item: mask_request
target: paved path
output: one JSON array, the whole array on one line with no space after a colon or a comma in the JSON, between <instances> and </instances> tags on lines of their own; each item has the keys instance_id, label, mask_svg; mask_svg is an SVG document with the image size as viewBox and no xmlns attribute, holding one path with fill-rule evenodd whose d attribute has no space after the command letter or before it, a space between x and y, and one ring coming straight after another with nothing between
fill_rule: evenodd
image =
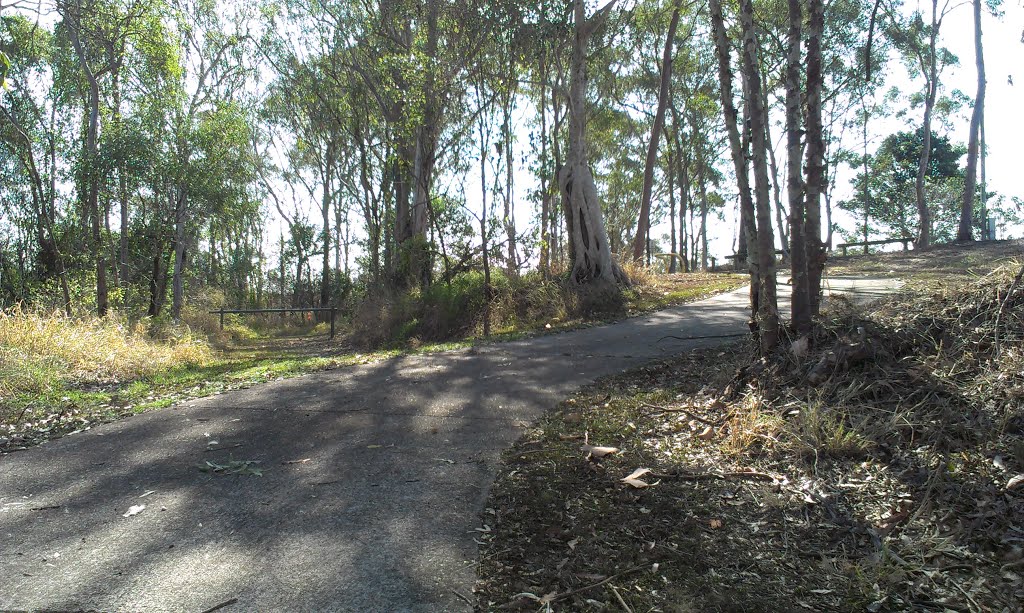
<instances>
[{"instance_id":1,"label":"paved path","mask_svg":"<svg viewBox=\"0 0 1024 613\"><path fill-rule=\"evenodd\" d=\"M237 598L225 611L466 611L475 577L475 531L501 452L548 408L588 381L720 339L683 340L664 338L742 333L746 326L746 294L743 290L612 325L468 350L395 359L271 383L140 415L0 458L0 610L202 611ZM196 468L208 460L224 463L230 460L259 460L264 476L208 474ZM890 285L858 283L857 291L869 295ZM122 516L134 505L146 505L141 514Z\"/></svg>"}]
</instances>

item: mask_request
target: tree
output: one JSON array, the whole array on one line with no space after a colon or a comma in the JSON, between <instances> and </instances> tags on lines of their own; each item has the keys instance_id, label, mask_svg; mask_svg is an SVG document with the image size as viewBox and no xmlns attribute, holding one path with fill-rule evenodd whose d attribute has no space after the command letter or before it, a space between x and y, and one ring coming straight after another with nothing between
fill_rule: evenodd
<instances>
[{"instance_id":1,"label":"tree","mask_svg":"<svg viewBox=\"0 0 1024 613\"><path fill-rule=\"evenodd\" d=\"M977 73L977 90L970 125L966 171L960 221L957 236L959 242L973 241L973 207L976 196L976 183L980 136L983 124L986 90L986 80L982 31L982 0L973 0L975 54ZM983 217L982 224L987 223Z\"/></svg>"},{"instance_id":2,"label":"tree","mask_svg":"<svg viewBox=\"0 0 1024 613\"><path fill-rule=\"evenodd\" d=\"M628 279L617 264L613 262L596 187L588 162L586 143L586 58L589 39L596 28L603 24L617 0L612 0L588 19L585 14L583 0L574 0L574 43L572 49L569 101L569 134L568 163L559 170L558 179L567 216L567 228L572 237L570 243L574 251L570 279L576 286L587 286L599 295L619 295L617 283L628 283Z\"/></svg>"},{"instance_id":3,"label":"tree","mask_svg":"<svg viewBox=\"0 0 1024 613\"><path fill-rule=\"evenodd\" d=\"M745 146L740 137L738 113L734 102L733 77L731 66L731 49L726 28L721 0L709 0L710 16L718 61L719 88L722 107L739 194L741 225L741 239L745 244L745 249L751 280L750 294L751 302L751 324L753 328L760 312L761 260L758 253L759 245L753 200L749 182L749 165ZM736 255L740 255L739 248Z\"/></svg>"},{"instance_id":4,"label":"tree","mask_svg":"<svg viewBox=\"0 0 1024 613\"><path fill-rule=\"evenodd\" d=\"M924 142L920 152L915 180L915 201L920 222L916 244L919 248L928 247L932 241L931 232L932 226L925 188L928 173L931 148L929 143L939 90L941 73L945 67L956 63L958 59L947 50L938 46L938 40L942 24L950 12L958 6L945 2L940 11L939 0L932 0L929 20L926 25L922 11L916 11L907 23L890 13L889 36L903 53L908 65L917 70L924 80L924 86L921 98L923 109L923 119L922 126Z\"/></svg>"},{"instance_id":5,"label":"tree","mask_svg":"<svg viewBox=\"0 0 1024 613\"><path fill-rule=\"evenodd\" d=\"M873 156L869 158L867 181L870 217L887 228L887 235L899 238L920 234L920 224L924 222L918 217L915 203L915 182L924 139L920 129L913 132L901 132L890 135L884 139ZM935 194L948 196L950 186L959 185L964 178L958 162L964 153L962 147L954 145L949 139L933 133L928 140L931 148L925 186ZM945 211L954 203L946 198L929 202L929 235L945 236L949 233L944 226L955 219ZM839 203L840 208L852 211L863 211L863 200L856 199ZM865 175L862 171L851 180L856 190L864 190Z\"/></svg>"},{"instance_id":6,"label":"tree","mask_svg":"<svg viewBox=\"0 0 1024 613\"><path fill-rule=\"evenodd\" d=\"M760 91L761 80L758 39L754 25L752 0L741 0L739 17L742 34L742 63L746 86L745 92L748 105L751 137L752 167L755 179L755 187L757 251L759 275L757 322L761 355L769 355L774 352L779 340L779 319L777 305L774 234L772 227L765 131L767 122L767 117Z\"/></svg>"},{"instance_id":7,"label":"tree","mask_svg":"<svg viewBox=\"0 0 1024 613\"><path fill-rule=\"evenodd\" d=\"M103 249L99 203L101 178L99 170L100 88L102 80L120 69L124 58L124 49L142 12L141 4L132 4L123 8L102 0L61 0L57 6L86 81L87 89L86 107L87 127L79 167L79 194L83 210L88 217L91 230L91 253L95 264L97 307L98 315L105 316L109 308L107 280L107 256Z\"/></svg>"},{"instance_id":8,"label":"tree","mask_svg":"<svg viewBox=\"0 0 1024 613\"><path fill-rule=\"evenodd\" d=\"M666 37L661 65L660 86L657 107L648 147L644 169L639 218L632 249L634 260L639 261L643 255L650 226L650 212L654 178L654 171L657 160L658 145L662 135L668 101L672 69L673 48L681 10L681 0L675 1Z\"/></svg>"}]
</instances>

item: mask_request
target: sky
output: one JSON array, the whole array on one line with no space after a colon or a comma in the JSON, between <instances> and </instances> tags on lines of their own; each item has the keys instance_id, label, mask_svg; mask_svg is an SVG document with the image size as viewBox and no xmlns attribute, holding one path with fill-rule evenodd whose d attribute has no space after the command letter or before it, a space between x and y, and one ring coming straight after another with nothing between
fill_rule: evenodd
<instances>
[{"instance_id":1,"label":"sky","mask_svg":"<svg viewBox=\"0 0 1024 613\"><path fill-rule=\"evenodd\" d=\"M988 181L989 191L1007 196L1024 197L1019 149L1024 138L1024 68L1024 0L1004 0L1000 19L985 13L983 26L988 86L986 108ZM949 16L941 29L941 42L959 58L959 66L949 67L942 76L945 93L958 89L973 99L976 88L973 33L973 15L970 3L960 0L960 4ZM534 217L534 204L526 197L538 184L526 165L537 156L530 146L529 134L533 110L522 106L515 115L516 159L521 162L515 173L516 217L520 232L525 232L529 221ZM732 202L727 208L724 221L709 224L710 252L719 259L733 252L736 226ZM456 191L461 187L465 189L468 208L477 213L480 209L478 162L470 160L470 171L466 176L438 176L438 188ZM872 124L874 147L887 134L901 130L915 129L921 123L920 110L912 110L903 118L891 117ZM912 80L892 62L893 69L885 89L895 85L907 96L921 88L920 80ZM836 179L835 202L850 197L852 171L843 164L834 169ZM953 130L947 134L954 142L967 143L970 109L964 108L960 117L953 119ZM276 252L276 236L287 229L272 207L268 208L274 219L270 220L267 234L271 252ZM773 137L780 161L786 157L781 149L784 139L777 125ZM668 236L669 226L667 219L652 229L652 237ZM834 221L851 228L856 222L844 213L836 210ZM910 0L906 4L908 9L918 6L927 11L931 2ZM999 238L1022 237L1024 229L1011 227L1009 235L1004 234ZM316 218L315 203L306 204L310 218ZM719 162L724 168L729 160L725 158ZM852 142L847 145L859 149L858 143ZM958 0L950 0L951 6L956 6ZM895 106L907 106L904 100Z\"/></svg>"},{"instance_id":2,"label":"sky","mask_svg":"<svg viewBox=\"0 0 1024 613\"><path fill-rule=\"evenodd\" d=\"M1024 185L1020 151L1024 138L1024 66L1024 8L1021 0L1005 0L1001 19L983 14L983 36L987 81L986 105L987 175L989 192L1024 198ZM945 93L958 89L973 99L978 85L975 64L973 10L968 2L954 9L942 25L940 42L958 57L960 65L947 68L941 76ZM872 123L869 150L876 146L886 134L919 128L923 119L923 109L912 109L902 119L894 116ZM727 211L725 223L715 223L709 232L709 251L719 259L732 253L736 225L732 211ZM921 80L913 80L893 61L885 91L894 85L904 93L903 99L893 106L906 108L911 94L923 88ZM850 197L853 172L846 164L830 170L837 174L833 203ZM946 134L952 141L967 144L971 109L965 108L952 122L952 130ZM785 159L783 134L776 126L773 139L780 160ZM852 228L856 222L845 212L834 210L834 222ZM998 238L1020 238L1024 233L1021 228L1010 228ZM652 230L652 235L668 234L668 225L666 221ZM908 8L917 6L929 11L930 2L907 2ZM860 150L859 138L855 138L846 145ZM843 242L837 234L834 243ZM943 128L935 125L936 131L942 133Z\"/></svg>"},{"instance_id":3,"label":"sky","mask_svg":"<svg viewBox=\"0 0 1024 613\"><path fill-rule=\"evenodd\" d=\"M986 122L988 190L1009 198L1013 196L1024 198L1024 185L1020 151L1024 138L1024 61L1024 8L1021 0L1004 0L1001 18L983 14L983 37L987 78ZM970 3L963 3L952 11L942 26L940 43L950 49L959 59L959 65L950 67L941 75L944 93L958 89L973 99L978 88L975 65L973 12ZM723 221L709 224L709 252L720 260L733 252L736 225L731 203ZM892 117L874 122L870 127L873 150L885 135L898 131L916 129L922 122L923 109L912 109L902 118ZM923 88L922 81L910 79L894 59L885 91L894 85L904 93L904 98L893 106L907 108L910 94ZM946 134L952 141L967 144L971 109L964 107L959 117L952 119L952 130ZM836 168L836 187L832 201L836 202L851 197L850 181L854 172L845 164ZM536 181L522 165L516 172L516 192L521 196L536 188ZM517 157L529 156L527 115L520 112L518 128L519 140ZM777 125L772 133L779 159L784 161L784 136ZM517 220L532 219L532 204L521 200L517 205ZM853 227L856 222L846 213L836 210L833 221L845 227ZM667 236L670 230L667 219L652 228L652 237ZM998 238L1020 238L1024 233L1021 228L1010 228ZM476 210L480 207L476 191L468 190L469 206ZM467 185L479 185L479 176L474 169L466 179ZM930 11L930 2L907 2L908 9L918 6ZM859 150L859 137L846 145ZM936 125L934 130L943 134L943 127ZM726 157L719 163L724 166L729 162ZM835 242L842 242L837 234Z\"/></svg>"}]
</instances>

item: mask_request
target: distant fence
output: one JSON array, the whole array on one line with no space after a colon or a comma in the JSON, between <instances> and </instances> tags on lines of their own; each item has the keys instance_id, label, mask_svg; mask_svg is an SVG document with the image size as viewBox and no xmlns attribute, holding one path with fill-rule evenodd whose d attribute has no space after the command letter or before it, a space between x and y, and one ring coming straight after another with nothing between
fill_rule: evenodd
<instances>
[{"instance_id":1,"label":"distant fence","mask_svg":"<svg viewBox=\"0 0 1024 613\"><path fill-rule=\"evenodd\" d=\"M324 312L330 312L330 334L329 338L333 340L335 333L335 324L337 309L336 307L328 307L324 308L283 308L261 309L220 309L208 312L219 315L220 323L220 329L223 330L224 326L224 316L227 314L259 314L302 313L309 312L313 313Z\"/></svg>"}]
</instances>

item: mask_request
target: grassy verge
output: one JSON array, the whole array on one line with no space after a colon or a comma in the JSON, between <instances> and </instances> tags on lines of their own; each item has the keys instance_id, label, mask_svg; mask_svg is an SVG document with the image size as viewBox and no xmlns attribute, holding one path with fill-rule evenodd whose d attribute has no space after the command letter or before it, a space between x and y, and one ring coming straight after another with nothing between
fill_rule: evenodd
<instances>
[{"instance_id":1,"label":"grassy verge","mask_svg":"<svg viewBox=\"0 0 1024 613\"><path fill-rule=\"evenodd\" d=\"M196 323L196 329L206 329L212 338L172 329L152 330L140 325L133 328L114 318L85 320L11 312L0 315L0 451L24 448L47 439L86 429L96 424L199 397L269 381L383 359L404 352L420 353L449 350L469 346L481 340L473 333L437 343L407 339L386 349L355 350L350 331L348 341L326 342L327 326L292 327L290 332L305 331L305 338L279 338L272 322L257 321L253 328L237 317L229 317L224 333L220 333L212 316ZM743 279L728 275L678 275L674 277L648 277L626 294L628 309L633 314L691 301L739 286ZM602 321L579 317L556 320L510 320L488 340L498 341L577 328Z\"/></svg>"},{"instance_id":2,"label":"grassy verge","mask_svg":"<svg viewBox=\"0 0 1024 613\"><path fill-rule=\"evenodd\" d=\"M479 610L788 611L1017 611L1024 592L1024 287L1014 282L1020 263L972 280L922 285L867 313L837 304L808 352L759 363L747 343L707 349L608 379L566 401L509 451L484 513L477 600ZM618 451L597 459L593 446L613 447Z\"/></svg>"}]
</instances>

